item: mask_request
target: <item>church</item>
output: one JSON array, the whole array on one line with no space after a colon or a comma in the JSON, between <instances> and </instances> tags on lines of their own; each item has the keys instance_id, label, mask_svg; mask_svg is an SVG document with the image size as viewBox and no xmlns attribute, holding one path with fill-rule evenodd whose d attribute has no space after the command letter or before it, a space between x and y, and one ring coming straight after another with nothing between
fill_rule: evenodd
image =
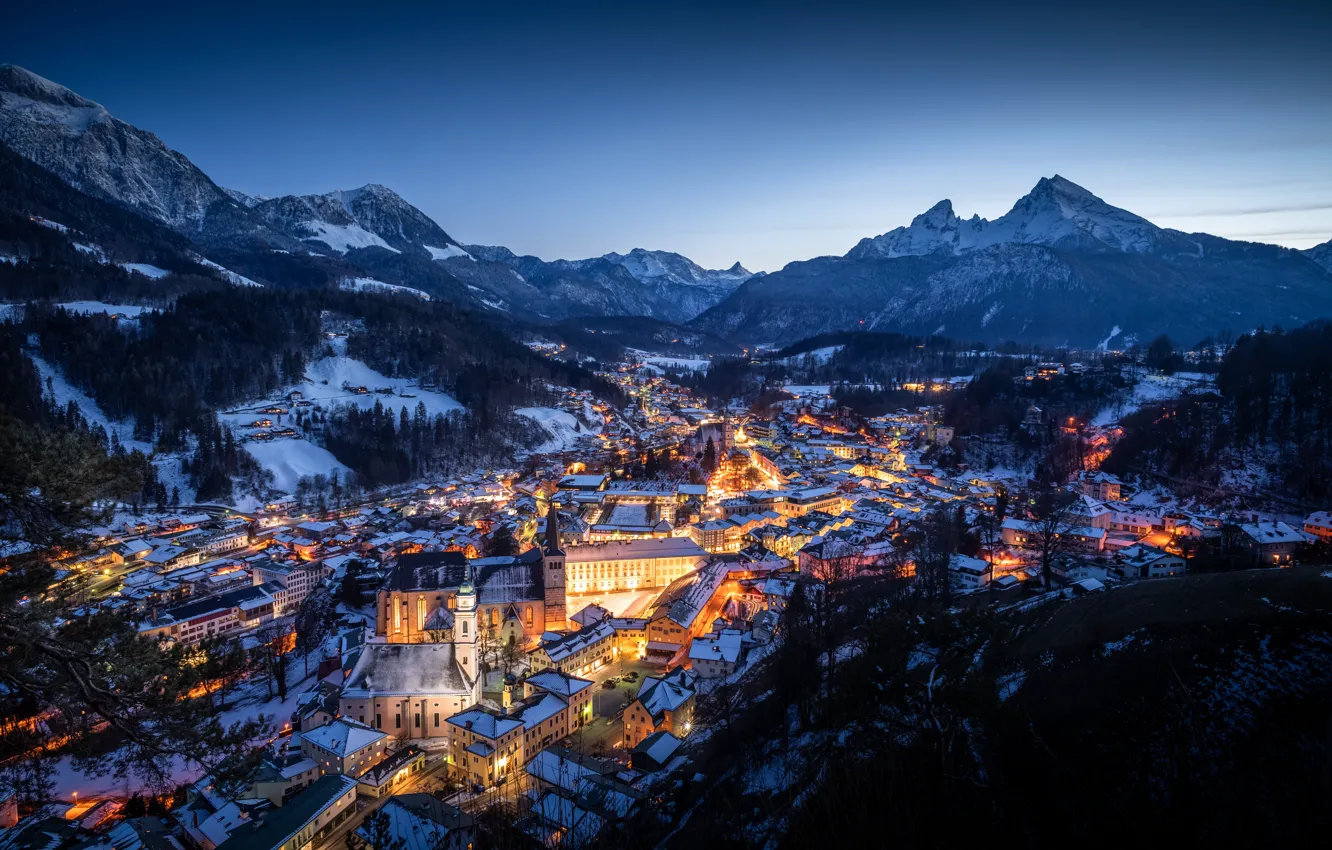
<instances>
[{"instance_id":1,"label":"church","mask_svg":"<svg viewBox=\"0 0 1332 850\"><path fill-rule=\"evenodd\" d=\"M520 644L534 640L546 631L567 629L565 554L560 544L557 514L553 510L548 514L545 547L533 547L519 555L468 560L461 552L421 552L399 556L377 598L376 634L390 644L447 643L455 639L459 587L470 578L476 597L477 627L496 645L512 640Z\"/></svg>"},{"instance_id":2,"label":"church","mask_svg":"<svg viewBox=\"0 0 1332 850\"><path fill-rule=\"evenodd\" d=\"M469 576L465 575L451 597L454 603L450 618L452 633L449 642L415 643L372 643L362 646L339 696L339 715L401 738L447 737L447 718L481 702L482 688L478 642L477 607L478 592Z\"/></svg>"}]
</instances>

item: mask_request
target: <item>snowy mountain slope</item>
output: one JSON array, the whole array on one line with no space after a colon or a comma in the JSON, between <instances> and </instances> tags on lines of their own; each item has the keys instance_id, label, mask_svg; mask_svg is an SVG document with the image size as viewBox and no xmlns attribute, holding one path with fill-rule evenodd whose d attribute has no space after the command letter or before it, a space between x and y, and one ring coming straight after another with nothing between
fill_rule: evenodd
<instances>
[{"instance_id":1,"label":"snowy mountain slope","mask_svg":"<svg viewBox=\"0 0 1332 850\"><path fill-rule=\"evenodd\" d=\"M1332 273L1332 240L1305 250L1305 254L1325 269Z\"/></svg>"},{"instance_id":2,"label":"snowy mountain slope","mask_svg":"<svg viewBox=\"0 0 1332 850\"><path fill-rule=\"evenodd\" d=\"M696 319L692 327L750 341L791 341L819 333L843 330L896 330L966 339L1039 341L1052 344L1095 345L1115 328L1144 340L1164 332L1185 345L1227 329L1240 333L1260 325L1296 325L1332 315L1332 277L1307 254L1289 249L1159 228L1135 214L1115 208L1075 184L1058 176L1044 179L1008 213L993 221L959 219L945 200L916 218L911 225L859 243L846 255L793 263L773 274L745 282L731 296Z\"/></svg>"},{"instance_id":3,"label":"snowy mountain slope","mask_svg":"<svg viewBox=\"0 0 1332 850\"><path fill-rule=\"evenodd\" d=\"M466 245L467 259L449 259L442 264L453 276L509 305L523 305L539 318L556 319L589 315L640 315L670 321L686 321L719 302L753 275L737 263L727 270L706 270L684 256L670 252L635 249L627 254L612 253L587 259L545 261L531 255L519 256L503 246Z\"/></svg>"},{"instance_id":4,"label":"snowy mountain slope","mask_svg":"<svg viewBox=\"0 0 1332 850\"><path fill-rule=\"evenodd\" d=\"M481 309L501 310L536 320L588 315L645 315L676 321L688 319L717 303L751 275L738 264L726 270L706 270L677 253L639 250L582 260L546 262L498 248L465 249L432 219L391 190L378 184L320 194L265 197L220 187L183 155L171 150L153 134L115 118L103 106L14 65L0 66L0 141L80 191L125 207L188 237L204 250L195 252L224 258L236 284L258 279L277 285L309 285L310 280L368 277ZM272 251L287 254L286 263L274 264Z\"/></svg>"},{"instance_id":5,"label":"snowy mountain slope","mask_svg":"<svg viewBox=\"0 0 1332 850\"><path fill-rule=\"evenodd\" d=\"M1035 244L1056 247L1103 248L1141 253L1152 250L1160 243L1164 231L1145 219L1106 203L1080 186L1056 174L1053 178L1042 178L1029 194L1018 200L1010 212L992 221L977 216L964 220L955 215L950 201L944 200L914 219L909 226L897 228L877 237L864 239L846 255L853 259L921 256L936 253L959 254L1001 244Z\"/></svg>"},{"instance_id":6,"label":"snowy mountain slope","mask_svg":"<svg viewBox=\"0 0 1332 850\"><path fill-rule=\"evenodd\" d=\"M576 447L580 439L600 432L581 422L572 414L556 408L519 408L514 411L515 414L535 421L548 435L548 440L533 449L533 453L553 453L569 450Z\"/></svg>"},{"instance_id":7,"label":"snowy mountain slope","mask_svg":"<svg viewBox=\"0 0 1332 850\"><path fill-rule=\"evenodd\" d=\"M369 184L358 189L335 191L320 195L286 196L256 201L250 208L272 229L317 248L322 244L338 254L376 246L394 252L412 251L434 255L434 251L444 251L457 245L434 221L388 188L378 184Z\"/></svg>"},{"instance_id":8,"label":"snowy mountain slope","mask_svg":"<svg viewBox=\"0 0 1332 850\"><path fill-rule=\"evenodd\" d=\"M213 207L237 204L184 156L168 148L158 137L115 118L102 106L16 65L0 65L0 141L57 175L82 192L116 202L183 232L199 232Z\"/></svg>"}]
</instances>

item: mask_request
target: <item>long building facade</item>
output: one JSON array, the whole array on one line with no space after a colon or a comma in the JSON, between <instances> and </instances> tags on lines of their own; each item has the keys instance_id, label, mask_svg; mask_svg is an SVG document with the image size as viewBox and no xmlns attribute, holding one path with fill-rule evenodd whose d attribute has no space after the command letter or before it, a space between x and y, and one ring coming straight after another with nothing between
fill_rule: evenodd
<instances>
[{"instance_id":1,"label":"long building facade","mask_svg":"<svg viewBox=\"0 0 1332 850\"><path fill-rule=\"evenodd\" d=\"M708 561L707 552L691 539L682 536L662 539L641 539L591 544L571 547L563 556L567 593L571 595L594 594L664 588L680 577L696 569Z\"/></svg>"}]
</instances>

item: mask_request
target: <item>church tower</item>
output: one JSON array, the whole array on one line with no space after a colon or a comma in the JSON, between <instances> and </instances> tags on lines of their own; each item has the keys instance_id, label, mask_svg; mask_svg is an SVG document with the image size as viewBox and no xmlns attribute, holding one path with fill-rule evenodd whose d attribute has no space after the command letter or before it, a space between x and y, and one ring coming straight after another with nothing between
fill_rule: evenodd
<instances>
[{"instance_id":1,"label":"church tower","mask_svg":"<svg viewBox=\"0 0 1332 850\"><path fill-rule=\"evenodd\" d=\"M480 666L477 656L477 628L476 591L471 579L469 566L467 575L458 590L456 600L454 638L454 653L460 667L473 682L477 682ZM479 681L476 690L481 690Z\"/></svg>"},{"instance_id":2,"label":"church tower","mask_svg":"<svg viewBox=\"0 0 1332 850\"><path fill-rule=\"evenodd\" d=\"M548 510L546 537L542 560L542 573L544 592L545 630L564 630L567 626L565 554L560 544L558 512L553 502Z\"/></svg>"}]
</instances>

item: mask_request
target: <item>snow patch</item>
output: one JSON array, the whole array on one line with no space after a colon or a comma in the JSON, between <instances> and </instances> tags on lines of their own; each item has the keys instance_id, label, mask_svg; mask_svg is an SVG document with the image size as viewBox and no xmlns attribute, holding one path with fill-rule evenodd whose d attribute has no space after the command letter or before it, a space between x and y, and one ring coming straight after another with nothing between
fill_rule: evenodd
<instances>
[{"instance_id":1,"label":"snow patch","mask_svg":"<svg viewBox=\"0 0 1332 850\"><path fill-rule=\"evenodd\" d=\"M152 279L161 279L173 273L169 271L146 263L118 263L118 265L128 271L139 274Z\"/></svg>"},{"instance_id":2,"label":"snow patch","mask_svg":"<svg viewBox=\"0 0 1332 850\"><path fill-rule=\"evenodd\" d=\"M475 262L475 258L458 246L451 244L446 244L445 248L440 248L427 245L423 246L431 255L432 259L437 261L444 260L456 257L462 257Z\"/></svg>"},{"instance_id":3,"label":"snow patch","mask_svg":"<svg viewBox=\"0 0 1332 850\"><path fill-rule=\"evenodd\" d=\"M551 453L569 450L576 447L580 439L594 432L581 423L573 414L555 408L534 407L516 409L514 413L533 420L549 435L549 440L532 450L537 453Z\"/></svg>"},{"instance_id":4,"label":"snow patch","mask_svg":"<svg viewBox=\"0 0 1332 850\"><path fill-rule=\"evenodd\" d=\"M423 291L410 287L387 283L371 278L345 278L340 283L341 288L359 291L369 291L387 294L409 294L420 298L425 301L431 301L431 296Z\"/></svg>"},{"instance_id":5,"label":"snow patch","mask_svg":"<svg viewBox=\"0 0 1332 850\"><path fill-rule=\"evenodd\" d=\"M203 257L196 257L197 261L202 265L220 272L224 279L233 284L243 286L253 286L258 287L263 285L253 280L231 271L220 265Z\"/></svg>"},{"instance_id":6,"label":"snow patch","mask_svg":"<svg viewBox=\"0 0 1332 850\"><path fill-rule=\"evenodd\" d=\"M335 472L345 477L352 471L327 450L302 439L285 439L268 442L245 441L242 446L263 468L274 475L273 486L277 489L289 493L294 491L300 478L320 474L328 476Z\"/></svg>"},{"instance_id":7,"label":"snow patch","mask_svg":"<svg viewBox=\"0 0 1332 850\"><path fill-rule=\"evenodd\" d=\"M312 235L304 238L308 241L316 240L323 242L336 251L343 253L354 249L378 246L400 254L399 250L392 247L379 236L355 224L349 225L338 225L316 220L302 222L301 226L308 230Z\"/></svg>"}]
</instances>

